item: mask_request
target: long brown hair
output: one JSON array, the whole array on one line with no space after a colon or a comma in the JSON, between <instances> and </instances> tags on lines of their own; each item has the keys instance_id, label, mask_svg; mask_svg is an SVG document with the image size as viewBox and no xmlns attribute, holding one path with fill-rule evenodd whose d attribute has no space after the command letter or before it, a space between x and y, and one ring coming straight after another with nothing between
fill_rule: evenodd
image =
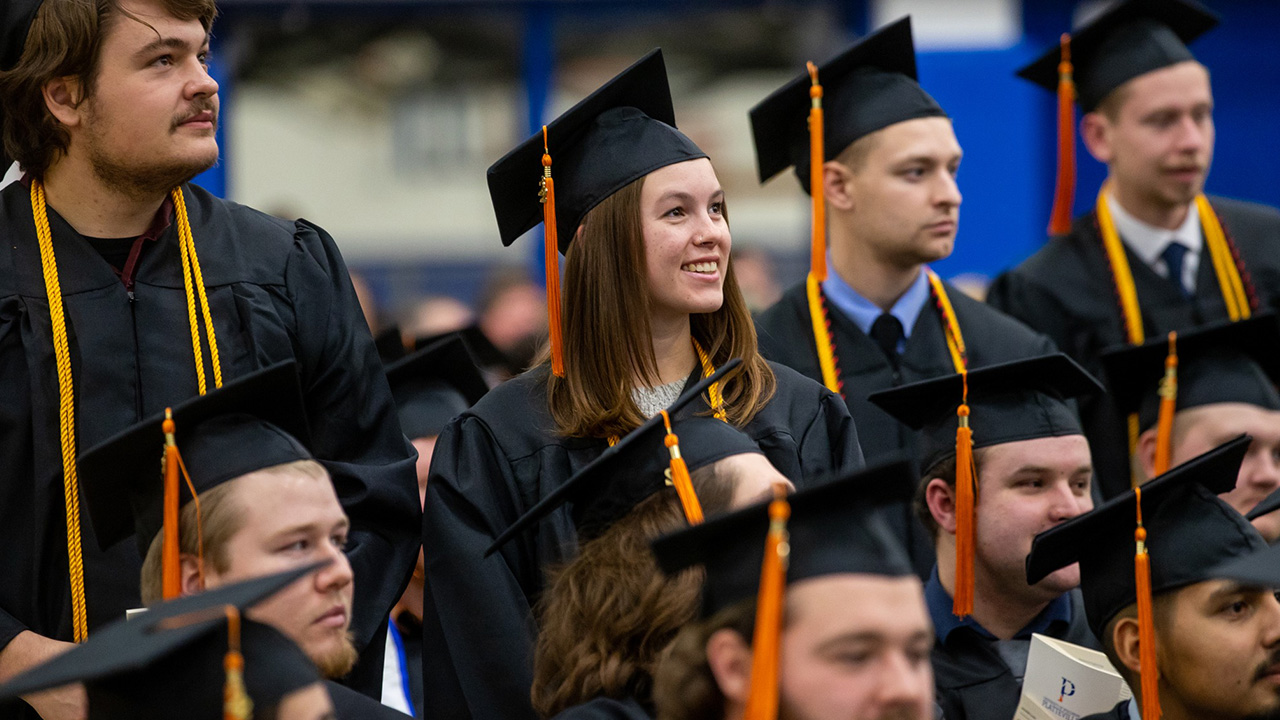
<instances>
[{"instance_id":1,"label":"long brown hair","mask_svg":"<svg viewBox=\"0 0 1280 720\"><path fill-rule=\"evenodd\" d=\"M562 298L565 362L565 378L550 376L548 390L549 410L560 432L570 437L597 437L622 436L645 421L630 393L637 378L651 384L658 380L657 363L651 342L650 307L640 200L644 177L606 198L587 214L565 257L565 280ZM754 326L730 260L725 276L722 305L716 312L690 315L691 333L717 367L735 357L743 359L743 367L722 383L722 397L729 422L739 427L748 423L773 395L776 378L758 351Z\"/></svg>"},{"instance_id":2,"label":"long brown hair","mask_svg":"<svg viewBox=\"0 0 1280 720\"><path fill-rule=\"evenodd\" d=\"M682 626L695 618L703 574L698 568L668 579L658 568L648 549L650 539L686 526L679 499L672 487L646 498L599 537L583 545L576 559L554 571L536 609L541 624L535 651L531 698L535 709L545 718L597 697L631 698L648 705L655 669L666 648ZM718 513L728 509L733 489L732 479L717 474L714 464L694 472L692 479L705 512Z\"/></svg>"}]
</instances>

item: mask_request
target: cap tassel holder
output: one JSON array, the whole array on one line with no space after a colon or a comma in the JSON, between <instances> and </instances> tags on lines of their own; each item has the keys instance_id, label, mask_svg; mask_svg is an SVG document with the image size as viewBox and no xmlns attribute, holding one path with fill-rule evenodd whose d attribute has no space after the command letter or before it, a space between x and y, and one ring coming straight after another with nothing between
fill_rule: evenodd
<instances>
[{"instance_id":1,"label":"cap tassel holder","mask_svg":"<svg viewBox=\"0 0 1280 720\"><path fill-rule=\"evenodd\" d=\"M1154 462L1154 471L1157 476L1163 474L1170 468L1174 417L1176 412L1178 359L1176 349L1176 332L1169 332L1168 337L1168 353L1165 363L1165 373L1161 381L1159 389L1160 401L1157 428L1157 441Z\"/></svg>"},{"instance_id":2,"label":"cap tassel holder","mask_svg":"<svg viewBox=\"0 0 1280 720\"><path fill-rule=\"evenodd\" d=\"M757 600L757 608L752 646L753 651L749 694L743 716L743 720L776 720L779 700L778 677L780 635L785 601L786 574L790 551L787 524L790 513L785 486L774 484L774 500L769 504L770 525L766 541Z\"/></svg>"},{"instance_id":3,"label":"cap tassel holder","mask_svg":"<svg viewBox=\"0 0 1280 720\"><path fill-rule=\"evenodd\" d=\"M165 417L162 426L165 438L163 488L163 534L161 559L162 569L162 596L166 601L181 596L179 529L179 455L175 440L175 424L172 418L172 408L166 408Z\"/></svg>"},{"instance_id":4,"label":"cap tassel holder","mask_svg":"<svg viewBox=\"0 0 1280 720\"><path fill-rule=\"evenodd\" d=\"M1075 177L1076 173L1074 128L1075 120L1074 102L1076 93L1073 78L1073 68L1070 55L1070 34L1061 35L1061 57L1058 69L1059 76L1058 95L1058 160L1055 193L1048 231L1050 235L1064 235L1070 231L1072 218L1072 204L1075 188Z\"/></svg>"},{"instance_id":5,"label":"cap tassel holder","mask_svg":"<svg viewBox=\"0 0 1280 720\"><path fill-rule=\"evenodd\" d=\"M224 720L248 720L252 717L253 703L247 693L244 682L244 658L241 652L240 637L240 612L235 606L227 605L226 612L228 627L228 650L224 657L224 668L225 676L223 710Z\"/></svg>"},{"instance_id":6,"label":"cap tassel holder","mask_svg":"<svg viewBox=\"0 0 1280 720\"><path fill-rule=\"evenodd\" d=\"M823 89L818 80L818 70L814 62L808 62L807 66L812 82L810 89L811 105L808 121L810 144L810 191L812 206L811 251L811 272L820 283L827 278L825 231L825 201L823 181L825 156L824 143L824 120L822 104Z\"/></svg>"},{"instance_id":7,"label":"cap tassel holder","mask_svg":"<svg viewBox=\"0 0 1280 720\"><path fill-rule=\"evenodd\" d=\"M542 158L543 172L539 195L543 208L544 227L545 277L549 332L553 373L559 377L564 377L563 344L561 318L558 236L556 220L554 183L551 174L552 161L547 144L547 125L542 127L544 143L544 154Z\"/></svg>"},{"instance_id":8,"label":"cap tassel holder","mask_svg":"<svg viewBox=\"0 0 1280 720\"><path fill-rule=\"evenodd\" d=\"M1159 675L1156 663L1155 634L1154 628L1150 562L1145 544L1146 534L1142 519L1141 488L1134 488L1137 510L1137 526L1135 532L1135 583L1137 591L1137 607L1140 637L1139 659L1141 702L1141 720L1160 720L1161 714L1158 686Z\"/></svg>"},{"instance_id":9,"label":"cap tassel holder","mask_svg":"<svg viewBox=\"0 0 1280 720\"><path fill-rule=\"evenodd\" d=\"M970 409L967 403L967 372L962 371L963 393L962 402L957 409L958 423L956 438L956 535L955 583L953 605L953 614L960 618L972 614L974 597L975 506L976 502L976 468L973 456L973 440L969 421Z\"/></svg>"},{"instance_id":10,"label":"cap tassel holder","mask_svg":"<svg viewBox=\"0 0 1280 720\"><path fill-rule=\"evenodd\" d=\"M703 522L704 516L686 464L680 453L678 436L673 432L668 411L662 409L661 414L666 430L664 442L670 454L670 479L677 492L685 516L690 525L696 525Z\"/></svg>"}]
</instances>

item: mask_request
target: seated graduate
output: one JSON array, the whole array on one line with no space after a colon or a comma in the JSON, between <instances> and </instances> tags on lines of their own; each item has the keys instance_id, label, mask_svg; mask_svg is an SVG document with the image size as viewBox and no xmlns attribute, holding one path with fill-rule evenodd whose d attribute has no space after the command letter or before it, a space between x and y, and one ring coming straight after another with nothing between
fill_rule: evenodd
<instances>
[{"instance_id":1,"label":"seated graduate","mask_svg":"<svg viewBox=\"0 0 1280 720\"><path fill-rule=\"evenodd\" d=\"M548 570L548 584L534 610L540 627L534 655L533 707L542 716L563 720L612 717L649 718L652 712L652 676L660 657L681 626L695 618L702 575L690 572L667 578L658 568L647 548L651 539L770 496L775 482L790 488L792 484L771 466L754 442L733 427L713 417L668 418L699 395L693 391L631 433L523 516L496 541L492 551L514 536L532 529L540 519L561 506L569 506L581 546L573 560Z\"/></svg>"},{"instance_id":2,"label":"seated graduate","mask_svg":"<svg viewBox=\"0 0 1280 720\"><path fill-rule=\"evenodd\" d=\"M737 358L743 365L712 387L687 415L709 411L747 434L777 469L801 487L832 470L863 464L852 420L840 396L793 371L767 362L757 353L754 328L734 275L724 193L706 154L676 128L663 60L655 50L545 127L489 168L489 184L502 240L509 244L541 223L546 237L551 340L549 357L533 369L497 387L445 429L435 447L424 509L425 586L424 609L424 717L452 720L535 717L528 697L534 629L531 610L543 585L542 567L563 559L575 547L573 525L563 508L541 521L537 533L525 534L485 560L481 556L498 534L616 441L673 401L687 386ZM558 250L565 250L565 282L560 295Z\"/></svg>"},{"instance_id":3,"label":"seated graduate","mask_svg":"<svg viewBox=\"0 0 1280 720\"><path fill-rule=\"evenodd\" d=\"M93 720L333 720L333 706L314 665L298 646L274 628L241 616L318 568L314 563L304 567L230 585L200 595L162 603L137 617L118 620L98 630L86 642L0 685L0 712L15 698L74 683L83 683L88 698L87 718Z\"/></svg>"},{"instance_id":4,"label":"seated graduate","mask_svg":"<svg viewBox=\"0 0 1280 720\"><path fill-rule=\"evenodd\" d=\"M652 548L662 570L673 575L701 565L706 572L700 619L683 629L660 664L655 680L654 696L659 720L730 720L777 717L792 720L926 720L934 717L933 686L929 655L933 637L920 583L903 549L877 510L908 498L913 474L908 463L900 462L849 476L787 497L779 490L774 499L656 540Z\"/></svg>"},{"instance_id":5,"label":"seated graduate","mask_svg":"<svg viewBox=\"0 0 1280 720\"><path fill-rule=\"evenodd\" d=\"M97 539L106 546L134 535L143 558L141 577L142 598L148 603L191 595L314 561L330 561L326 567L291 585L250 611L251 618L274 626L299 645L327 679L342 679L354 666L358 657L350 632L354 576L343 550L350 525L327 472L308 451L309 433L295 366L291 361L252 373L173 407L168 414L139 423L84 453L79 460L80 476ZM404 717L378 701L329 682L339 717ZM402 583L402 578L374 578L362 582ZM156 473L155 459L163 453L164 473Z\"/></svg>"},{"instance_id":6,"label":"seated graduate","mask_svg":"<svg viewBox=\"0 0 1280 720\"><path fill-rule=\"evenodd\" d=\"M1280 603L1275 596L1280 584L1280 558L1245 519L1217 496L1231 488L1251 440L1241 436L1036 538L1027 566L1027 581L1032 583L1062 567L1079 562L1082 595L1090 626L1102 642L1103 650L1135 694L1093 720L1134 720L1163 717L1168 720L1270 718L1280 714Z\"/></svg>"},{"instance_id":7,"label":"seated graduate","mask_svg":"<svg viewBox=\"0 0 1280 720\"><path fill-rule=\"evenodd\" d=\"M1139 434L1133 460L1135 477L1143 482L1238 435L1248 434L1253 442L1240 468L1236 486L1220 497L1242 514L1250 514L1263 499L1280 489L1280 396L1275 387L1280 378L1280 326L1275 315L1267 312L1242 321L1217 323L1177 333L1173 341L1162 337L1135 347L1123 347L1104 354L1101 359L1118 409L1136 418ZM1270 543L1280 538L1280 513L1264 513L1251 522Z\"/></svg>"},{"instance_id":8,"label":"seated graduate","mask_svg":"<svg viewBox=\"0 0 1280 720\"><path fill-rule=\"evenodd\" d=\"M396 403L402 430L418 452L416 468L420 501L424 500L429 469L437 437L449 421L469 408L488 391L488 386L463 334L456 333L434 341L407 355L399 341L399 329L393 328L395 338L383 356L386 363L386 376ZM383 703L410 714L422 706L422 638L421 625L424 584L423 552L420 547L417 563L403 594L391 611L383 679Z\"/></svg>"},{"instance_id":9,"label":"seated graduate","mask_svg":"<svg viewBox=\"0 0 1280 720\"><path fill-rule=\"evenodd\" d=\"M1096 649L1097 643L1087 625L1078 592L1079 577L1075 566L1065 567L1033 585L1025 583L1025 562L1035 535L1092 509L1092 458L1072 399L1102 393L1101 385L1067 356L1056 354L982 368L873 394L870 400L909 427L920 431L923 473L917 496L918 513L936 542L937 562L924 590L937 638L932 655L938 702L947 720L1010 720L1018 705L1033 632Z\"/></svg>"}]
</instances>

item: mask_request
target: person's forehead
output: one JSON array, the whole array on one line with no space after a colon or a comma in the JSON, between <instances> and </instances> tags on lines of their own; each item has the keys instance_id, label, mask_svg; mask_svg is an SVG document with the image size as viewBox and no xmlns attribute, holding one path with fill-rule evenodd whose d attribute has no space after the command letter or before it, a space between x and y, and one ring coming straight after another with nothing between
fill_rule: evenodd
<instances>
[{"instance_id":1,"label":"person's forehead","mask_svg":"<svg viewBox=\"0 0 1280 720\"><path fill-rule=\"evenodd\" d=\"M198 19L182 20L172 15L161 1L155 0L123 0L111 15L105 28L104 44L125 44L141 46L159 39L177 39L198 45L208 41L208 33Z\"/></svg>"},{"instance_id":2,"label":"person's forehead","mask_svg":"<svg viewBox=\"0 0 1280 720\"><path fill-rule=\"evenodd\" d=\"M1175 422L1183 424L1184 432L1203 431L1213 432L1222 431L1229 431L1233 434L1247 433L1257 438L1273 439L1280 436L1280 412L1245 403L1214 403L1181 410L1175 416Z\"/></svg>"},{"instance_id":3,"label":"person's forehead","mask_svg":"<svg viewBox=\"0 0 1280 720\"><path fill-rule=\"evenodd\" d=\"M1140 75L1126 82L1113 92L1123 93L1121 110L1141 112L1172 103L1198 103L1212 100L1209 74L1206 68L1196 61L1185 61Z\"/></svg>"},{"instance_id":4,"label":"person's forehead","mask_svg":"<svg viewBox=\"0 0 1280 720\"><path fill-rule=\"evenodd\" d=\"M1015 472L1025 466L1050 468L1071 472L1091 462L1091 457L1087 441L1083 435L1066 435L1034 438L989 446L983 449L981 463L983 471Z\"/></svg>"},{"instance_id":5,"label":"person's forehead","mask_svg":"<svg viewBox=\"0 0 1280 720\"><path fill-rule=\"evenodd\" d=\"M335 522L346 518L326 471L310 472L293 463L262 469L233 479L235 497L246 518L258 523L282 525L321 521ZM289 512L280 512L280 508L287 508Z\"/></svg>"},{"instance_id":6,"label":"person's forehead","mask_svg":"<svg viewBox=\"0 0 1280 720\"><path fill-rule=\"evenodd\" d=\"M711 162L706 158L697 158L657 168L645 177L642 192L642 198L655 200L669 193L678 192L693 194L700 194L720 190L720 185Z\"/></svg>"},{"instance_id":7,"label":"person's forehead","mask_svg":"<svg viewBox=\"0 0 1280 720\"><path fill-rule=\"evenodd\" d=\"M834 630L849 631L857 629L869 631L919 624L917 621L928 621L924 605L922 583L914 575L890 576L861 573L838 573L807 578L791 584L788 588L788 616L795 614L817 618Z\"/></svg>"},{"instance_id":8,"label":"person's forehead","mask_svg":"<svg viewBox=\"0 0 1280 720\"><path fill-rule=\"evenodd\" d=\"M902 121L886 127L864 138L871 142L870 155L892 158L901 156L924 155L951 155L960 153L961 149L950 119L945 117L927 117Z\"/></svg>"}]
</instances>

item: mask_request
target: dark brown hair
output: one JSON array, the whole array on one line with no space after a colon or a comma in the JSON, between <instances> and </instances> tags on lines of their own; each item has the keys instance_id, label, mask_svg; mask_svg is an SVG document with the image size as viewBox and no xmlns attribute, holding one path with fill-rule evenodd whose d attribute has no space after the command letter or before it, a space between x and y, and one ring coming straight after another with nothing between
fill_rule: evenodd
<instances>
[{"instance_id":1,"label":"dark brown hair","mask_svg":"<svg viewBox=\"0 0 1280 720\"><path fill-rule=\"evenodd\" d=\"M562 305L566 377L550 376L547 396L551 414L561 434L578 437L622 436L645 421L630 393L637 379L654 384L657 380L657 361L652 348L645 251L640 202L643 177L605 199L588 213L565 257L565 278ZM691 333L717 367L733 358L742 358L743 366L722 383L722 397L729 421L739 427L749 422L774 394L775 380L772 370L758 352L754 325L730 262L725 276L722 305L716 312L690 315Z\"/></svg>"},{"instance_id":2,"label":"dark brown hair","mask_svg":"<svg viewBox=\"0 0 1280 720\"><path fill-rule=\"evenodd\" d=\"M708 663L706 648L711 637L721 629L735 630L749 645L753 635L756 611L756 598L750 598L722 610L703 622L689 624L681 630L658 666L654 680L653 698L658 720L701 720L705 718L720 718L725 716L725 698Z\"/></svg>"},{"instance_id":3,"label":"dark brown hair","mask_svg":"<svg viewBox=\"0 0 1280 720\"><path fill-rule=\"evenodd\" d=\"M47 108L43 92L47 83L58 78L73 78L82 90L76 103L92 98L98 73L102 42L115 21L122 15L146 24L120 7L120 0L44 0L31 25L22 55L14 69L0 73L0 101L3 119L0 137L5 152L35 177L42 177L58 156L69 148L70 136ZM159 0L167 13L182 21L198 20L208 32L216 16L215 0Z\"/></svg>"},{"instance_id":4,"label":"dark brown hair","mask_svg":"<svg viewBox=\"0 0 1280 720\"><path fill-rule=\"evenodd\" d=\"M696 618L703 573L693 569L670 579L659 570L648 548L649 540L687 525L675 489L667 488L645 499L597 538L583 545L578 556L562 568L549 572L550 580L536 608L541 623L535 653L531 698L535 709L546 718L597 697L632 698L647 706L652 690L654 672L664 650L682 626ZM714 465L697 470L691 476L704 511L710 516L728 509L733 490L733 481L716 473Z\"/></svg>"}]
</instances>

